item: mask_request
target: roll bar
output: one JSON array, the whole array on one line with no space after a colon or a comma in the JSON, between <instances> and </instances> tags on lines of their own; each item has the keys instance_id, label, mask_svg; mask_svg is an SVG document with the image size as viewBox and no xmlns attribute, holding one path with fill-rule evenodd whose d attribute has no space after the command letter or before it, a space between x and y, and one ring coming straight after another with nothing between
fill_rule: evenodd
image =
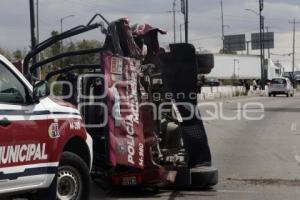
<instances>
[{"instance_id":1,"label":"roll bar","mask_svg":"<svg viewBox=\"0 0 300 200\"><path fill-rule=\"evenodd\" d=\"M106 24L110 24L109 23L101 14L97 14L93 16L93 17L88 23L87 25L81 25L54 36L51 37L39 44L31 51L27 54L24 60L24 73L26 74L27 78L31 78L36 79L32 74L35 70L43 65L61 58L75 55L79 55L91 53L95 53L97 52L95 51L100 49L87 50L83 50L75 52L66 52L45 60L35 64L33 66L29 67L30 62L33 57L47 48L56 43L64 39L77 35L96 29L100 27L101 27L101 31L105 34L106 34L106 30L104 26L103 22L97 23L93 23L95 19L99 16Z\"/></svg>"},{"instance_id":2,"label":"roll bar","mask_svg":"<svg viewBox=\"0 0 300 200\"><path fill-rule=\"evenodd\" d=\"M47 81L52 77L56 75L69 72L74 70L81 69L94 69L101 68L101 65L93 65L83 64L80 64L76 65L71 65L65 68L61 69L48 73L46 77L45 76L45 80L47 80Z\"/></svg>"}]
</instances>

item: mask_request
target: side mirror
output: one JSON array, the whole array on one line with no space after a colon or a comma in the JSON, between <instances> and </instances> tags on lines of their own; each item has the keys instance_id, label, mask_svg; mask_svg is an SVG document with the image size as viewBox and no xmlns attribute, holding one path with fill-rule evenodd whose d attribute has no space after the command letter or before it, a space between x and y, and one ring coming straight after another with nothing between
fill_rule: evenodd
<instances>
[{"instance_id":1,"label":"side mirror","mask_svg":"<svg viewBox=\"0 0 300 200\"><path fill-rule=\"evenodd\" d=\"M44 81L38 81L35 85L34 83L33 92L33 101L35 102L39 102L39 100L46 97L50 95L50 88L48 82Z\"/></svg>"}]
</instances>

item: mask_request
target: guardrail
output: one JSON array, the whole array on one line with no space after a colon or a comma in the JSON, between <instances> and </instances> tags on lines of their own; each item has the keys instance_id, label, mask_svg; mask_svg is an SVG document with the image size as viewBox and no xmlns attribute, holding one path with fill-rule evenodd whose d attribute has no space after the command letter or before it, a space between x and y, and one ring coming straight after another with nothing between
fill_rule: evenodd
<instances>
[{"instance_id":1,"label":"guardrail","mask_svg":"<svg viewBox=\"0 0 300 200\"><path fill-rule=\"evenodd\" d=\"M266 85L266 89L264 91L262 90L256 89L258 90L253 90L253 87L251 86L249 91L246 91L246 88L243 86L214 86L212 87L202 87L201 92L202 93L198 94L198 100L205 100L224 99L229 99L233 97L244 96L267 96L268 92L268 88Z\"/></svg>"}]
</instances>

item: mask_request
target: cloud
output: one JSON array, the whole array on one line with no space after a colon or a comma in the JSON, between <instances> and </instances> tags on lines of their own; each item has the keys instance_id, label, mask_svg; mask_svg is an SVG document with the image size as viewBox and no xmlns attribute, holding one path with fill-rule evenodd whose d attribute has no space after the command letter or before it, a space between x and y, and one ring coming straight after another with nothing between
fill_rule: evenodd
<instances>
[{"instance_id":1,"label":"cloud","mask_svg":"<svg viewBox=\"0 0 300 200\"><path fill-rule=\"evenodd\" d=\"M52 30L60 30L60 18L72 14L75 16L64 21L63 26L66 29L82 24L86 24L95 13L102 13L109 21L124 17L128 17L132 23L149 23L168 31L169 35L161 37L163 46L173 41L173 23L171 13L166 13L172 9L173 0L103 0L39 0L40 26L40 36L42 40L48 38ZM189 0L190 7L190 39L197 47L201 47L216 52L222 47L221 33L220 0ZM0 36L0 46L8 49L25 48L29 48L30 42L29 9L28 1L24 0L2 0L1 4L0 23L1 27ZM272 52L281 53L286 53L291 51L291 34L292 26L288 22L292 19L297 17L300 21L299 0L265 0L265 8L263 12L266 18L266 25L270 26L270 30L275 32L276 39L275 48ZM231 27L225 29L226 34L230 34L247 33L247 39L250 39L250 33L259 31L258 16L245 10L248 9L258 10L258 0L223 0L224 8L224 16L225 24ZM97 30L74 38L74 40L85 37L87 38L103 40L103 36ZM176 15L177 21L177 39L179 42L179 24L183 23L183 16L179 11ZM300 53L300 37L297 46L298 53ZM180 10L180 0L177 0L177 10ZM296 54L300 59L300 54Z\"/></svg>"}]
</instances>

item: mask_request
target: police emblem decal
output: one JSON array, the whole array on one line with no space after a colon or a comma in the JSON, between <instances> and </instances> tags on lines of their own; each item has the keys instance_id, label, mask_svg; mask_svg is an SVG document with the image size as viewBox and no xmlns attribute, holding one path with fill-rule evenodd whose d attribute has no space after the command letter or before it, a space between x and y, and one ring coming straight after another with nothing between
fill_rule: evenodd
<instances>
[{"instance_id":1,"label":"police emblem decal","mask_svg":"<svg viewBox=\"0 0 300 200\"><path fill-rule=\"evenodd\" d=\"M50 138L56 138L60 137L59 125L58 122L53 122L49 127L48 131Z\"/></svg>"}]
</instances>

